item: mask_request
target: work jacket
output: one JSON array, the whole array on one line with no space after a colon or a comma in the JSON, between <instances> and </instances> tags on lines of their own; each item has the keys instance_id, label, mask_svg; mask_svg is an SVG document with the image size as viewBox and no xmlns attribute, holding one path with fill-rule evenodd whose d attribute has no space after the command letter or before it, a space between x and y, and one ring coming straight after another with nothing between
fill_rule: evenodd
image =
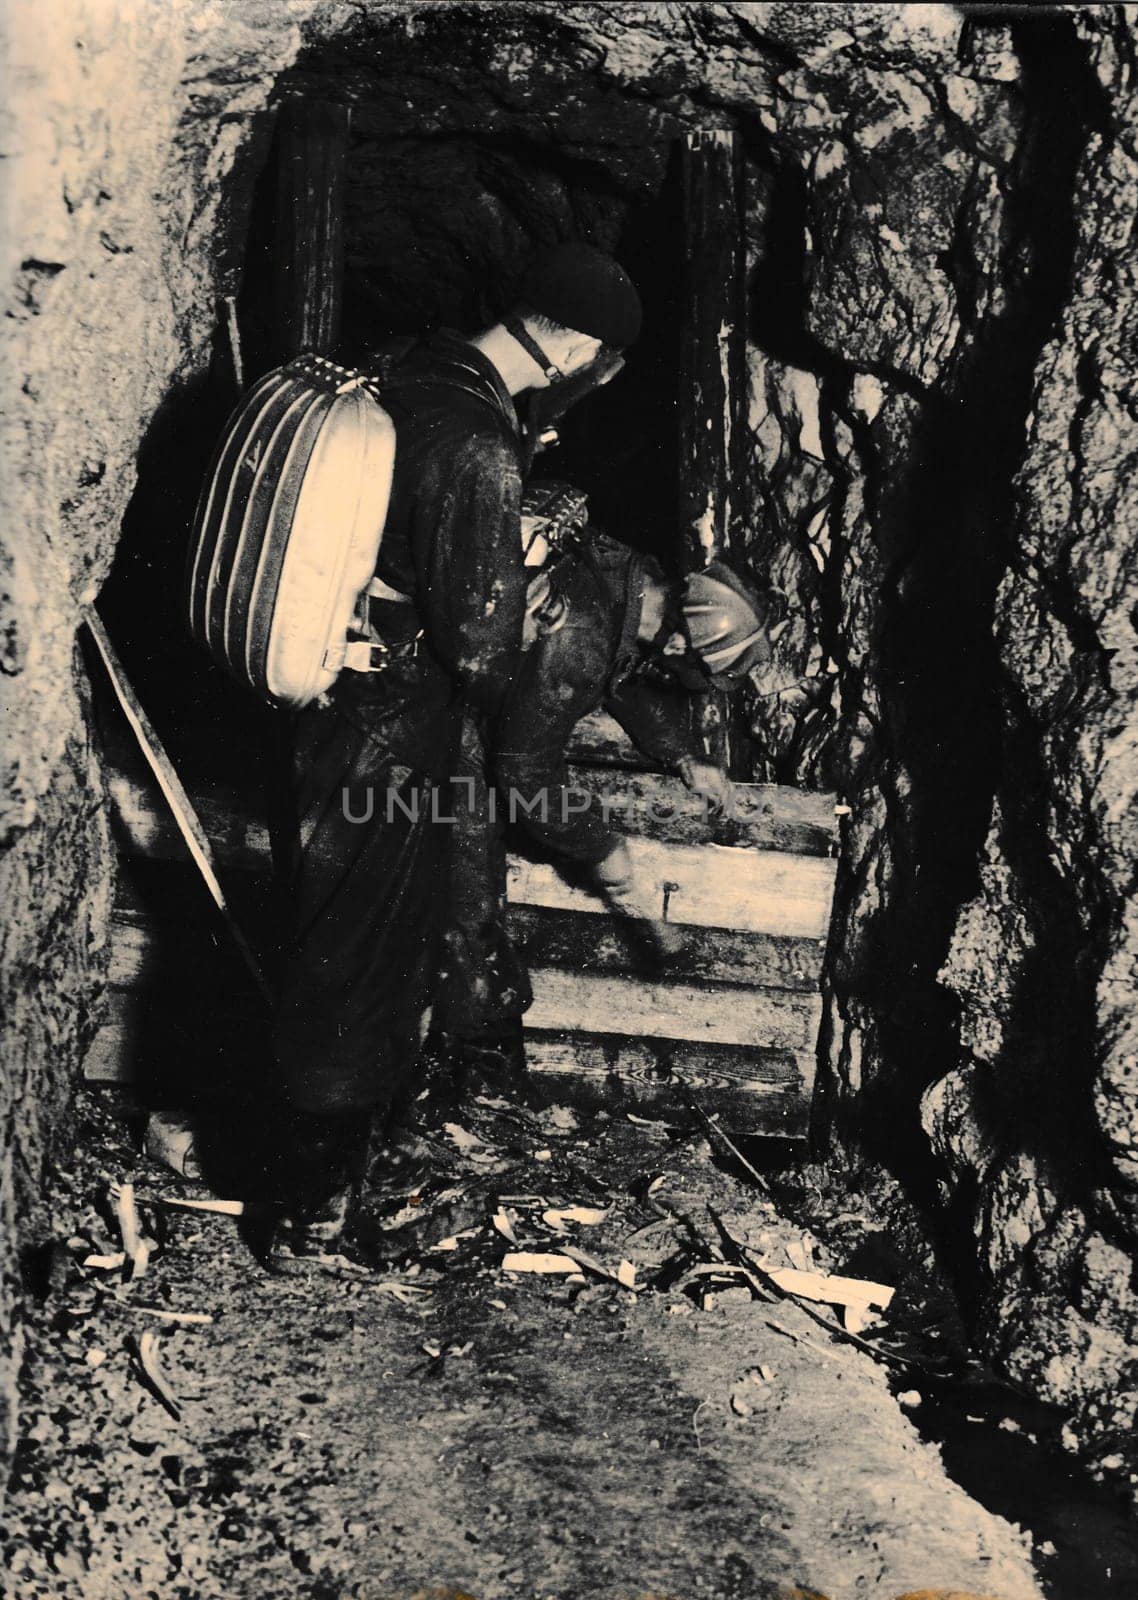
<instances>
[{"instance_id":1,"label":"work jacket","mask_svg":"<svg viewBox=\"0 0 1138 1600\"><path fill-rule=\"evenodd\" d=\"M411 603L376 598L370 604L371 623L392 654L384 671L372 674L344 672L331 694L337 709L353 720L403 713L424 715L459 698L483 715L497 712L520 651L526 580L520 541L522 441L514 404L493 364L460 336L445 331L411 348L380 381L383 401L396 426L396 456L391 499L375 575Z\"/></svg>"}]
</instances>

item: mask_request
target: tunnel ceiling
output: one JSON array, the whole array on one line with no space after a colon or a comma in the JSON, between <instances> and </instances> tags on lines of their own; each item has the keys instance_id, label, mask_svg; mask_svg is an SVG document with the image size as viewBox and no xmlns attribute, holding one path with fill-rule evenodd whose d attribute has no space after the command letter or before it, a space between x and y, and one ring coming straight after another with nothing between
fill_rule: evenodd
<instances>
[{"instance_id":1,"label":"tunnel ceiling","mask_svg":"<svg viewBox=\"0 0 1138 1600\"><path fill-rule=\"evenodd\" d=\"M947 260L979 144L995 164L1005 157L1007 80L1017 74L996 43L962 41L960 13L949 6L651 5L439 5L317 6L298 62L278 80L277 93L347 100L353 109L353 155L348 206L346 299L350 316L393 331L424 318L471 324L501 309L483 297L491 280L506 294L532 245L576 233L621 250L665 185L677 138L686 127L727 126L740 130L754 169L785 170L795 183L818 168L814 216L800 218L799 255L813 232L857 231L841 281L820 284L818 325L847 359L865 366L893 366L924 384L934 380L956 337L955 288ZM969 105L948 108L944 84L967 74Z\"/></svg>"},{"instance_id":2,"label":"tunnel ceiling","mask_svg":"<svg viewBox=\"0 0 1138 1600\"><path fill-rule=\"evenodd\" d=\"M447 7L413 18L371 14L328 42L313 45L281 84L279 93L347 100L352 106L352 140L346 220L346 323L376 334L420 328L425 321L471 327L492 319L512 295L518 273L537 245L583 236L605 248L621 250L622 238L662 191L677 137L690 125L735 125L735 115L685 91L698 86L698 60L685 52L649 86L632 88L609 72L595 17L573 21L508 5L493 26L463 7Z\"/></svg>"}]
</instances>

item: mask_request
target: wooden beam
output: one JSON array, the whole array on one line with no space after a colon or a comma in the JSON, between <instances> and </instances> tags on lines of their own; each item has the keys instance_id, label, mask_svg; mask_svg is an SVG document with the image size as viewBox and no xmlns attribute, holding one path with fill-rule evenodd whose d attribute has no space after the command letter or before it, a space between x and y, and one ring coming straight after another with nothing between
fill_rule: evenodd
<instances>
[{"instance_id":1,"label":"wooden beam","mask_svg":"<svg viewBox=\"0 0 1138 1600\"><path fill-rule=\"evenodd\" d=\"M710 816L705 802L686 788L680 779L656 773L621 771L573 764L569 768L571 789L603 799L611 826L624 833L680 844L732 843L805 855L827 855L838 842L833 796L770 785L738 784L730 813L725 817Z\"/></svg>"},{"instance_id":2,"label":"wooden beam","mask_svg":"<svg viewBox=\"0 0 1138 1600\"><path fill-rule=\"evenodd\" d=\"M800 939L824 939L828 930L836 864L831 858L749 847L732 848L633 836L629 844L640 880L652 886L662 913L667 892L669 920L687 926L720 928ZM114 771L108 775L120 845L130 854L178 860L185 856L181 839L161 800L136 779ZM234 793L193 794L221 864L267 872L270 862L267 828L248 814L248 803ZM607 912L604 903L594 895L567 882L553 865L510 855L508 867L508 891L513 902L598 915Z\"/></svg>"},{"instance_id":3,"label":"wooden beam","mask_svg":"<svg viewBox=\"0 0 1138 1600\"><path fill-rule=\"evenodd\" d=\"M344 249L343 218L350 111L346 104L298 99L285 100L278 118L278 175L276 231L277 313L283 357L289 358L303 351L332 352L340 338Z\"/></svg>"},{"instance_id":4,"label":"wooden beam","mask_svg":"<svg viewBox=\"0 0 1138 1600\"><path fill-rule=\"evenodd\" d=\"M828 931L836 863L828 858L791 856L780 852L668 844L641 838L628 839L637 881L644 886L646 897L672 922L683 926L710 927L807 939L824 939ZM508 860L508 894L514 902L595 914L606 914L605 903L588 891L570 884L548 863L527 860L515 855Z\"/></svg>"},{"instance_id":5,"label":"wooden beam","mask_svg":"<svg viewBox=\"0 0 1138 1600\"><path fill-rule=\"evenodd\" d=\"M588 1032L713 1044L771 1048L796 1052L815 1048L821 1017L821 995L715 986L653 983L640 979L582 974L554 968L534 968L529 972L535 998L526 1018L528 1026L546 1031Z\"/></svg>"},{"instance_id":6,"label":"wooden beam","mask_svg":"<svg viewBox=\"0 0 1138 1600\"><path fill-rule=\"evenodd\" d=\"M154 793L151 785L131 773L111 768L105 771L117 844L125 854L155 859L185 861L186 853L176 826L161 796ZM221 786L208 793L200 786L194 786L188 791L219 863L226 868L263 873L271 872L272 860L268 827L248 798Z\"/></svg>"},{"instance_id":7,"label":"wooden beam","mask_svg":"<svg viewBox=\"0 0 1138 1600\"><path fill-rule=\"evenodd\" d=\"M822 941L688 926L680 931L682 947L668 960L667 975L673 982L702 981L810 993L818 989L824 950ZM653 974L655 969L625 924L612 917L588 916L543 907L515 904L508 907L507 926L529 966L555 966L585 973Z\"/></svg>"},{"instance_id":8,"label":"wooden beam","mask_svg":"<svg viewBox=\"0 0 1138 1600\"><path fill-rule=\"evenodd\" d=\"M744 266L735 133L724 129L689 130L682 141L683 242L687 281L681 330L680 435L681 520L688 568L699 568L730 548L737 461L742 367L741 335Z\"/></svg>"},{"instance_id":9,"label":"wooden beam","mask_svg":"<svg viewBox=\"0 0 1138 1600\"><path fill-rule=\"evenodd\" d=\"M691 1116L682 1096L681 1084L690 1090L709 1114L718 1117L731 1132L797 1138L807 1135L814 1068L813 1054L751 1048L743 1049L584 1034L572 1036L526 1028L526 1053L532 1080L551 1100L619 1112L670 1117L685 1125Z\"/></svg>"},{"instance_id":10,"label":"wooden beam","mask_svg":"<svg viewBox=\"0 0 1138 1600\"><path fill-rule=\"evenodd\" d=\"M680 341L679 479L682 556L687 570L699 569L731 549L736 518L735 487L739 480L743 374L742 332L744 297L744 260L736 135L727 129L690 130L682 140L683 244L686 283ZM713 693L692 706L696 730L711 761L733 769L730 704L725 694Z\"/></svg>"},{"instance_id":11,"label":"wooden beam","mask_svg":"<svg viewBox=\"0 0 1138 1600\"><path fill-rule=\"evenodd\" d=\"M242 969L233 960L223 927L203 906L201 916L186 915L183 908L164 908L159 912L141 905L126 906L120 892L110 928L109 975L111 983L128 988L168 982L172 971L187 970L216 1005L227 995L247 996L248 984ZM669 982L703 982L810 994L818 989L824 945L821 941L698 927L679 928L681 947L668 961L666 975ZM507 909L507 928L529 966L561 968L581 973L623 975L657 980L663 975L628 924L612 917L576 913L515 903Z\"/></svg>"}]
</instances>

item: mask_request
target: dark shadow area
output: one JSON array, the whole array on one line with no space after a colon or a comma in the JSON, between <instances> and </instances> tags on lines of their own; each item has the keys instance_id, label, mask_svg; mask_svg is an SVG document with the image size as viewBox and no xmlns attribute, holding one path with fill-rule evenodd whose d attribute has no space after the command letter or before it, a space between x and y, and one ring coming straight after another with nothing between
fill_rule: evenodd
<instances>
[{"instance_id":1,"label":"dark shadow area","mask_svg":"<svg viewBox=\"0 0 1138 1600\"><path fill-rule=\"evenodd\" d=\"M1012 178L1003 256L1011 276L1005 310L979 327L968 363L943 394L928 399L907 484L878 486L878 504L892 566L887 621L881 642L888 739L913 778L903 817L896 811L893 847L898 876L887 926L881 928L867 998L877 1011L891 1073L866 1093L858 1120L872 1152L931 1205L936 1181L916 1115L920 1093L958 1063L957 1002L937 981L961 907L978 889L977 868L1001 772L1014 772L1022 754L1002 747L1001 666L993 630L996 591L1012 557L1013 479L1022 457L1035 361L1054 328L1068 291L1076 228L1076 170L1088 133L1098 123L1098 89L1069 19L1053 16L1015 22L1014 34L1022 65L1025 124ZM1045 1006L1032 1029L1050 1064L1037 1063L1033 1118L1058 1118L1067 1145L1090 1134L1089 1106L1071 1090L1071 1065L1089 1050L1090 995L1057 948L1048 952L1048 970L1067 973L1060 1018L1058 993L1032 997ZM1045 902L1053 895L1037 862L1027 873ZM966 1278L974 1252L970 1238L959 1263ZM963 252L950 269L966 277L971 264ZM1021 768L1017 785L1027 798L1031 776ZM1023 1138L1023 1106L1017 1094L1015 1122ZM1055 930L1066 920L1052 908L1048 920ZM1021 840L1037 837L1032 826L1017 830Z\"/></svg>"},{"instance_id":2,"label":"dark shadow area","mask_svg":"<svg viewBox=\"0 0 1138 1600\"><path fill-rule=\"evenodd\" d=\"M907 1413L923 1439L936 1445L949 1475L986 1509L1031 1530L1037 1546L1041 1586L1048 1600L1126 1599L1138 1591L1138 1537L1125 1496L1110 1487L1094 1483L1059 1445L1062 1415L993 1378L942 1381L924 1376L920 1380L921 1404Z\"/></svg>"}]
</instances>

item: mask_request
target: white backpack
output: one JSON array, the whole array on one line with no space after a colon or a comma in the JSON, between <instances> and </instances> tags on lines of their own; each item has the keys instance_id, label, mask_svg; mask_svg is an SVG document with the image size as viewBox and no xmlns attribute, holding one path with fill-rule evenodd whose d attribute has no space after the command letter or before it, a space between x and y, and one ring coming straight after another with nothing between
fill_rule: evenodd
<instances>
[{"instance_id":1,"label":"white backpack","mask_svg":"<svg viewBox=\"0 0 1138 1600\"><path fill-rule=\"evenodd\" d=\"M373 577L389 503L395 455L395 427L380 402L374 380L316 355L303 355L267 375L249 391L229 421L196 511L188 571L190 631L220 665L266 698L285 706L302 707L328 689L356 654L370 657L370 643L348 638L358 604Z\"/></svg>"}]
</instances>

